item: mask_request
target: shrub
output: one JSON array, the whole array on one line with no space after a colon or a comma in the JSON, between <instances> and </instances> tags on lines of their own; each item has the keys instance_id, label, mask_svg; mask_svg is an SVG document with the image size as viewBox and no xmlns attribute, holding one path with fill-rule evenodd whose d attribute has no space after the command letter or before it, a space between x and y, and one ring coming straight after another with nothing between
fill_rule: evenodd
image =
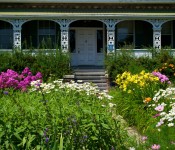
<instances>
[{"instance_id":1,"label":"shrub","mask_svg":"<svg viewBox=\"0 0 175 150\"><path fill-rule=\"evenodd\" d=\"M43 74L43 80L46 81L50 79L53 80L56 78L61 78L66 74L70 74L71 72L70 65L70 61L69 54L63 53L59 50L57 50L53 52L51 51L40 50L36 51L31 51L25 52L13 51L13 53L4 53L0 54L1 58L0 65L0 72L8 70L6 69L10 69L14 70L19 73L20 72L27 66L29 67L31 71L35 74L39 71L40 72Z\"/></svg>"},{"instance_id":2,"label":"shrub","mask_svg":"<svg viewBox=\"0 0 175 150\"><path fill-rule=\"evenodd\" d=\"M132 54L124 51L119 51L118 53L116 49L116 52L113 54L108 55L106 56L105 65L108 72L109 76L110 77L112 82L114 81L117 74L120 74L124 72L124 71L128 71L128 67L130 63L134 61L134 57L131 55Z\"/></svg>"},{"instance_id":3,"label":"shrub","mask_svg":"<svg viewBox=\"0 0 175 150\"><path fill-rule=\"evenodd\" d=\"M175 80L175 68L174 64L170 63L163 63L162 66L161 66L157 69L155 70L160 72L161 72L161 73L166 75L170 80Z\"/></svg>"},{"instance_id":4,"label":"shrub","mask_svg":"<svg viewBox=\"0 0 175 150\"><path fill-rule=\"evenodd\" d=\"M32 89L28 92L21 93L17 91L15 92L11 91L7 94L3 94L0 103L0 115L1 113L0 122L0 148L3 149L53 149L77 149L75 150L84 149L119 149L126 150L129 142L125 131L120 127L120 125L113 115L113 109L115 109L115 105L110 101L111 97L106 94L103 94L89 84L65 83L59 80L49 83L41 83L37 81L32 82Z\"/></svg>"},{"instance_id":5,"label":"shrub","mask_svg":"<svg viewBox=\"0 0 175 150\"><path fill-rule=\"evenodd\" d=\"M122 74L117 75L115 82L119 87L121 89L125 92L129 93L133 98L133 99L140 100L138 99L142 100L146 97L151 96L149 95L153 96L154 92L159 89L160 85L158 81L159 81L159 78L151 73L146 73L145 71L141 71L139 74L132 74L129 72L125 72Z\"/></svg>"}]
</instances>

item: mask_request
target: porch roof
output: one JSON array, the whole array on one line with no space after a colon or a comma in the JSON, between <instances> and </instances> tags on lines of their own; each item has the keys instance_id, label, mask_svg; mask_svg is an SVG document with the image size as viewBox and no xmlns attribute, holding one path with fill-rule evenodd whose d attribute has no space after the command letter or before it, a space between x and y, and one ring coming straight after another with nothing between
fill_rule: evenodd
<instances>
[{"instance_id":1,"label":"porch roof","mask_svg":"<svg viewBox=\"0 0 175 150\"><path fill-rule=\"evenodd\" d=\"M2 12L1 10L0 15L0 19L11 18L16 18L35 19L40 19L61 18L65 18L70 19L68 18L77 19L85 19L110 18L124 19L125 18L130 19L137 18L141 19L148 18L157 18L157 16L160 20L161 18L174 19L175 17L175 12L170 12L172 11L166 12L132 12L134 11L128 12L130 11L126 12L42 12L44 11L31 12L19 11L21 12L13 11L9 11Z\"/></svg>"},{"instance_id":2,"label":"porch roof","mask_svg":"<svg viewBox=\"0 0 175 150\"><path fill-rule=\"evenodd\" d=\"M173 0L106 0L108 1L104 0L0 0L0 4L1 2L10 3L175 3L175 1Z\"/></svg>"}]
</instances>

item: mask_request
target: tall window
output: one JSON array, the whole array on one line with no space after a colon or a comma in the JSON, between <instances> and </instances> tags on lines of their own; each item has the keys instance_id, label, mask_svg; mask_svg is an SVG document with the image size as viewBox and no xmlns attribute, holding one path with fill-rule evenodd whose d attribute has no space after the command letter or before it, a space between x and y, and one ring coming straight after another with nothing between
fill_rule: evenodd
<instances>
[{"instance_id":1,"label":"tall window","mask_svg":"<svg viewBox=\"0 0 175 150\"><path fill-rule=\"evenodd\" d=\"M150 23L143 21L135 21L135 37L134 35L135 39L135 48L138 49L144 48L148 48L153 46L153 32L152 25Z\"/></svg>"},{"instance_id":2,"label":"tall window","mask_svg":"<svg viewBox=\"0 0 175 150\"><path fill-rule=\"evenodd\" d=\"M168 48L166 47L172 48L173 44L172 46L172 22L170 21L168 22L167 22L162 25L161 36L161 44L162 48Z\"/></svg>"},{"instance_id":3,"label":"tall window","mask_svg":"<svg viewBox=\"0 0 175 150\"><path fill-rule=\"evenodd\" d=\"M38 38L39 48L52 48L52 50L55 46L56 42L56 23L51 21L38 21Z\"/></svg>"},{"instance_id":4,"label":"tall window","mask_svg":"<svg viewBox=\"0 0 175 150\"><path fill-rule=\"evenodd\" d=\"M13 43L12 45L13 41L13 32L12 25L9 23L2 21L0 21L0 49L12 49L13 45L12 47Z\"/></svg>"},{"instance_id":5,"label":"tall window","mask_svg":"<svg viewBox=\"0 0 175 150\"><path fill-rule=\"evenodd\" d=\"M147 48L153 46L153 34L152 25L147 22L143 21L139 21L135 20L137 21L125 21L121 22L116 25L116 39L115 37L116 48L136 49Z\"/></svg>"},{"instance_id":6,"label":"tall window","mask_svg":"<svg viewBox=\"0 0 175 150\"><path fill-rule=\"evenodd\" d=\"M35 48L48 49L54 49L58 47L59 49L60 45L60 29L58 24L52 21L48 21L45 20L41 21L34 21L26 22L22 27L22 48L25 49Z\"/></svg>"},{"instance_id":7,"label":"tall window","mask_svg":"<svg viewBox=\"0 0 175 150\"><path fill-rule=\"evenodd\" d=\"M134 29L133 31L134 22L132 21L124 21L116 25L116 48L120 48L125 47L131 45L133 45L134 40L133 42Z\"/></svg>"}]
</instances>

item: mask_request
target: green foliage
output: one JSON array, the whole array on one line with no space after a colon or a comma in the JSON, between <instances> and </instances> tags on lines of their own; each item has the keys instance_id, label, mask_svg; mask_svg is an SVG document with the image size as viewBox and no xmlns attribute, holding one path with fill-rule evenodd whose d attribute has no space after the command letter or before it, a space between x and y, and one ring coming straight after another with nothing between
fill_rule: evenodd
<instances>
[{"instance_id":1,"label":"green foliage","mask_svg":"<svg viewBox=\"0 0 175 150\"><path fill-rule=\"evenodd\" d=\"M54 80L56 78L62 78L65 74L69 74L71 71L70 66L69 68L70 60L69 53L63 53L59 50L58 49L55 51L43 50L31 51L23 52L15 50L14 49L13 53L1 53L0 56L1 57L0 64L0 72L5 71L8 69L10 69L14 70L18 72L21 72L26 66L29 67L34 74L39 71L42 73L44 81L50 80Z\"/></svg>"},{"instance_id":2,"label":"green foliage","mask_svg":"<svg viewBox=\"0 0 175 150\"><path fill-rule=\"evenodd\" d=\"M123 50L116 50L115 53L107 55L106 58L105 62L105 66L108 72L110 78L112 82L116 79L115 78L118 74L122 74L123 72L128 71L135 74L140 72L143 70L150 72L162 67L164 63L171 64L175 64L175 59L173 56L171 51L166 49L159 50L153 49L148 49L148 51L150 54L150 56L144 56L138 57L134 56L134 52L133 51L125 50L121 49ZM165 73L165 76L166 74L169 78L168 74Z\"/></svg>"},{"instance_id":3,"label":"green foliage","mask_svg":"<svg viewBox=\"0 0 175 150\"><path fill-rule=\"evenodd\" d=\"M117 106L116 113L122 115L126 121L127 121L130 126L135 127L140 134L145 136L148 138L144 143L140 138L140 144L138 145L133 146L138 150L146 150L151 148L151 145L155 144L159 144L161 147L161 149L168 149L172 150L175 149L175 143L174 145L175 138L174 134L175 130L174 127L170 127L164 126L159 131L156 125L159 120L159 118L152 117L155 115L155 110L154 112L153 108L148 107L148 104L143 103L143 99L131 99L133 98L128 95L128 93L124 92L117 88L110 90L110 94L114 96L115 102Z\"/></svg>"},{"instance_id":4,"label":"green foliage","mask_svg":"<svg viewBox=\"0 0 175 150\"><path fill-rule=\"evenodd\" d=\"M81 94L75 91L67 92L62 89L58 89L57 91L53 91L50 93L43 95L37 91L35 92L29 92L23 93L11 91L10 90L8 95L1 95L0 106L0 150L13 149L25 149L27 150L34 149L38 150L43 149L53 150L62 149L68 149L76 150L89 149L93 150L100 149L110 149L113 147L119 150L126 150L125 142L127 142L128 138L125 131L121 129L119 124L117 120L112 117L112 111L107 107L102 107L102 105L108 105L108 100L100 100L95 96L91 95L89 96Z\"/></svg>"},{"instance_id":5,"label":"green foliage","mask_svg":"<svg viewBox=\"0 0 175 150\"><path fill-rule=\"evenodd\" d=\"M111 54L106 56L105 65L108 72L109 76L112 80L113 82L117 74L120 74L124 72L124 71L128 71L128 65L131 64L129 63L134 61L134 58L130 52L125 51L121 51L117 52L117 51L113 54Z\"/></svg>"}]
</instances>

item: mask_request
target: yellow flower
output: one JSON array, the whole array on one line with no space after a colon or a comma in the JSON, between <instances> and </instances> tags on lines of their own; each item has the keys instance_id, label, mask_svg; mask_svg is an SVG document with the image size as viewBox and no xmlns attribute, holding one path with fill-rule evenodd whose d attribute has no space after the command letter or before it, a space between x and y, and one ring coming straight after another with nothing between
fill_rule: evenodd
<instances>
[{"instance_id":1,"label":"yellow flower","mask_svg":"<svg viewBox=\"0 0 175 150\"><path fill-rule=\"evenodd\" d=\"M128 90L128 93L132 93L132 91L130 90Z\"/></svg>"}]
</instances>

